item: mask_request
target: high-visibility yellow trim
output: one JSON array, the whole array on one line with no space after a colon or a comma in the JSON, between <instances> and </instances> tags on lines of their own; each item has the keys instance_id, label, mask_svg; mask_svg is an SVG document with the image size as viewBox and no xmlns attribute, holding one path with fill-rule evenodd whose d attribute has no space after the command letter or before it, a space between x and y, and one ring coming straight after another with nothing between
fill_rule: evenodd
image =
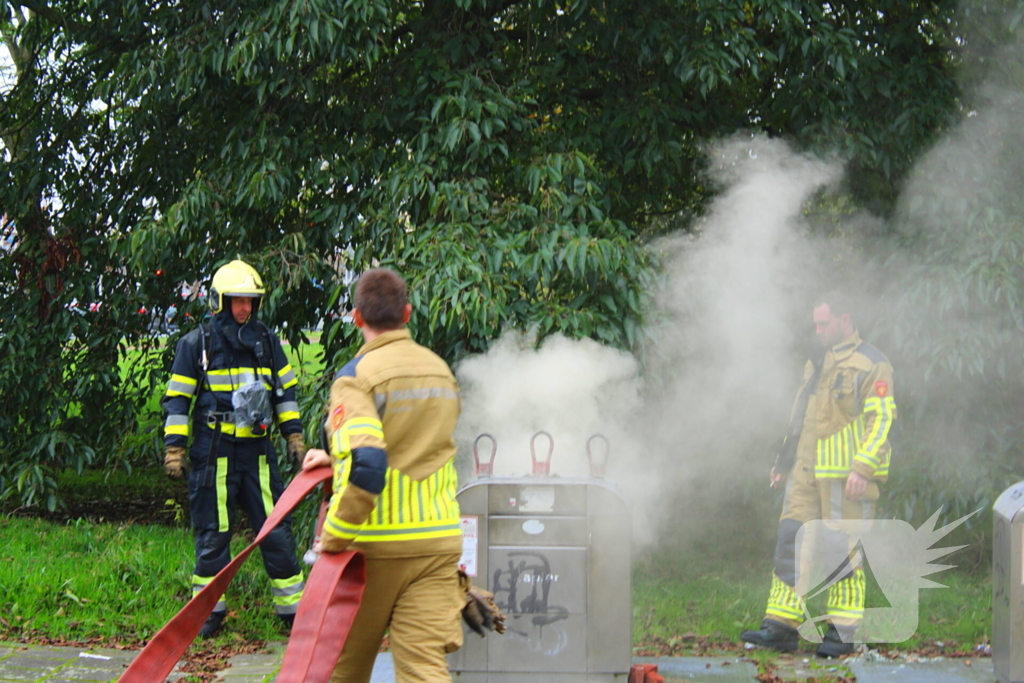
<instances>
[{"instance_id":1,"label":"high-visibility yellow trim","mask_svg":"<svg viewBox=\"0 0 1024 683\"><path fill-rule=\"evenodd\" d=\"M176 374L172 374L166 392L166 396L179 396L190 397L194 395L197 384L197 380L188 376Z\"/></svg>"},{"instance_id":2,"label":"high-visibility yellow trim","mask_svg":"<svg viewBox=\"0 0 1024 683\"><path fill-rule=\"evenodd\" d=\"M294 605L300 602L303 595L301 591L292 595L285 595L281 596L277 595L272 595L273 604L277 606L287 606Z\"/></svg>"},{"instance_id":3,"label":"high-visibility yellow trim","mask_svg":"<svg viewBox=\"0 0 1024 683\"><path fill-rule=\"evenodd\" d=\"M304 577L301 572L295 576L282 579L270 579L270 581L272 588L281 589L285 589L290 588L298 584L304 583Z\"/></svg>"},{"instance_id":4,"label":"high-visibility yellow trim","mask_svg":"<svg viewBox=\"0 0 1024 683\"><path fill-rule=\"evenodd\" d=\"M220 429L221 433L235 436L241 438L266 438L266 433L265 431L261 434L254 434L251 427L238 426L233 423L227 422L220 422Z\"/></svg>"},{"instance_id":5,"label":"high-visibility yellow trim","mask_svg":"<svg viewBox=\"0 0 1024 683\"><path fill-rule=\"evenodd\" d=\"M282 424L289 420L295 420L300 419L300 412L282 412L277 415L277 420L278 424Z\"/></svg>"},{"instance_id":6,"label":"high-visibility yellow trim","mask_svg":"<svg viewBox=\"0 0 1024 683\"><path fill-rule=\"evenodd\" d=\"M827 613L830 617L858 621L863 617L866 593L866 578L863 569L857 569L852 574L829 587L827 602Z\"/></svg>"},{"instance_id":7,"label":"high-visibility yellow trim","mask_svg":"<svg viewBox=\"0 0 1024 683\"><path fill-rule=\"evenodd\" d=\"M772 584L766 609L766 616L773 616L788 621L804 621L806 612L804 600L796 593L794 589L772 574Z\"/></svg>"},{"instance_id":8,"label":"high-visibility yellow trim","mask_svg":"<svg viewBox=\"0 0 1024 683\"><path fill-rule=\"evenodd\" d=\"M351 454L351 450L349 446L348 440L343 430L339 429L332 434L331 443L331 453L336 459L341 460L347 459Z\"/></svg>"},{"instance_id":9,"label":"high-visibility yellow trim","mask_svg":"<svg viewBox=\"0 0 1024 683\"><path fill-rule=\"evenodd\" d=\"M222 532L226 532L230 530L230 523L227 505L227 490L228 458L216 458L216 482L217 502L218 524L218 531Z\"/></svg>"},{"instance_id":10,"label":"high-visibility yellow trim","mask_svg":"<svg viewBox=\"0 0 1024 683\"><path fill-rule=\"evenodd\" d=\"M864 407L865 413L873 411L876 415L871 431L860 441L860 447L854 459L876 470L881 463L882 457L877 453L886 440L891 427L895 410L895 400L890 396L880 397L876 396L866 399Z\"/></svg>"},{"instance_id":11,"label":"high-visibility yellow trim","mask_svg":"<svg viewBox=\"0 0 1024 683\"><path fill-rule=\"evenodd\" d=\"M281 382L283 389L286 389L297 384L297 379L291 365L287 364L278 372L278 376Z\"/></svg>"},{"instance_id":12,"label":"high-visibility yellow trim","mask_svg":"<svg viewBox=\"0 0 1024 683\"><path fill-rule=\"evenodd\" d=\"M330 515L325 516L324 525L324 531L331 535L342 539L351 540L355 538L359 535L363 525L355 525L349 524L337 518L333 513Z\"/></svg>"},{"instance_id":13,"label":"high-visibility yellow trim","mask_svg":"<svg viewBox=\"0 0 1024 683\"><path fill-rule=\"evenodd\" d=\"M265 512L268 517L271 515L274 505L271 488L271 477L269 465L266 454L259 455L258 463L261 494Z\"/></svg>"},{"instance_id":14,"label":"high-visibility yellow trim","mask_svg":"<svg viewBox=\"0 0 1024 683\"><path fill-rule=\"evenodd\" d=\"M273 388L270 379L272 375L272 369L264 367L255 368L249 367L240 367L238 368L228 368L208 371L207 380L212 391L231 392L259 378L264 386L269 391Z\"/></svg>"}]
</instances>

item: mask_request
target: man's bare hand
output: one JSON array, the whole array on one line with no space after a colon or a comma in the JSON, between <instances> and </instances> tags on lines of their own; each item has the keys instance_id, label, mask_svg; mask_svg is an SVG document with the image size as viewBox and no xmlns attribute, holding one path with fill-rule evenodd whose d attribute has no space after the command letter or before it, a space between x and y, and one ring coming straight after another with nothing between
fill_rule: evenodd
<instances>
[{"instance_id":1,"label":"man's bare hand","mask_svg":"<svg viewBox=\"0 0 1024 683\"><path fill-rule=\"evenodd\" d=\"M777 488L785 480L786 476L784 473L777 473L774 467L770 470L769 483L771 488Z\"/></svg>"},{"instance_id":2,"label":"man's bare hand","mask_svg":"<svg viewBox=\"0 0 1024 683\"><path fill-rule=\"evenodd\" d=\"M307 451L302 463L302 470L308 470L319 467L332 465L332 457L325 451L321 449L311 449Z\"/></svg>"},{"instance_id":3,"label":"man's bare hand","mask_svg":"<svg viewBox=\"0 0 1024 683\"><path fill-rule=\"evenodd\" d=\"M868 480L861 475L855 472L851 472L846 482L845 489L846 498L851 501L856 501L861 499L867 487Z\"/></svg>"}]
</instances>

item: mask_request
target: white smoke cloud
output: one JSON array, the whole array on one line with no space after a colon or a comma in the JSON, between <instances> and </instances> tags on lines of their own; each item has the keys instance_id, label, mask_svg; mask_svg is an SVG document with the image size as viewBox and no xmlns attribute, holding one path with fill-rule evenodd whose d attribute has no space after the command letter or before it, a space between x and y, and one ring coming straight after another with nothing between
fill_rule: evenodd
<instances>
[{"instance_id":1,"label":"white smoke cloud","mask_svg":"<svg viewBox=\"0 0 1024 683\"><path fill-rule=\"evenodd\" d=\"M700 229L700 236L666 239L662 244L665 283L652 316L643 376L654 380L644 385L638 359L590 340L573 341L556 335L535 349L531 336L518 332L507 333L485 354L464 360L455 370L463 390L463 412L459 428L462 481L473 475L467 457L478 434L487 432L497 441L494 475L522 476L531 473L531 438L541 429L555 437L551 473L561 476L587 476L586 440L598 432L611 442L607 479L621 487L634 505L635 538L651 542L666 511L678 511L680 494L687 492L690 478L697 476L707 496L707 474L746 465L766 477L770 447L780 437L801 367L792 352L794 309L810 335L809 309L800 308L805 291L814 256L797 232L803 205L812 192L839 178L839 166L792 153L784 143L760 137L729 140L714 150L714 175L725 187ZM719 499L729 500L729 478L718 477ZM491 441L480 440L480 458L486 462L490 458ZM537 438L537 458L546 458L547 439ZM691 517L689 525L707 524Z\"/></svg>"},{"instance_id":2,"label":"white smoke cloud","mask_svg":"<svg viewBox=\"0 0 1024 683\"><path fill-rule=\"evenodd\" d=\"M547 339L537 349L531 335L515 331L504 334L487 353L464 360L455 368L463 393L463 411L458 430L461 451L468 452L478 434L489 433L497 443L494 474L522 476L532 472L531 440L540 430L549 433L554 440L551 471L564 476L587 476L589 472L585 443L595 434L601 434L621 448L629 419L641 407L639 369L636 360L630 355L587 339L574 341L557 334ZM535 441L537 461L547 461L549 440L540 435ZM480 458L486 462L490 459L491 441L480 440ZM617 455L613 446L608 467L614 468Z\"/></svg>"}]
</instances>

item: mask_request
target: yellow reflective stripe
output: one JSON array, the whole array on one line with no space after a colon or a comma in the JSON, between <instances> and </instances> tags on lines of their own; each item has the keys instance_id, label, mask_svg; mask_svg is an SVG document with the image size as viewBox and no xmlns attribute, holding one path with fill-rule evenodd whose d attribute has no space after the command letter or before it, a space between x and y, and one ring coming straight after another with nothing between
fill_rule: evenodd
<instances>
[{"instance_id":1,"label":"yellow reflective stripe","mask_svg":"<svg viewBox=\"0 0 1024 683\"><path fill-rule=\"evenodd\" d=\"M458 536L462 535L458 522L443 530L425 532L419 531L407 531L400 529L389 529L385 530L377 529L372 530L366 529L361 530L358 535L358 541L371 543L378 542L388 542L431 539Z\"/></svg>"},{"instance_id":2,"label":"yellow reflective stripe","mask_svg":"<svg viewBox=\"0 0 1024 683\"><path fill-rule=\"evenodd\" d=\"M866 400L864 406L864 412L874 412L877 416L872 427L871 432L867 434L863 440L857 457L869 463L874 459L873 464L877 464L877 451L885 441L891 426L892 418L895 407L894 399L890 396L883 397L872 397Z\"/></svg>"},{"instance_id":3,"label":"yellow reflective stripe","mask_svg":"<svg viewBox=\"0 0 1024 683\"><path fill-rule=\"evenodd\" d=\"M352 462L350 458L335 461L334 476L334 490L324 522L323 530L333 536L347 540L355 538L362 526L349 524L338 517L339 509L344 490L347 485Z\"/></svg>"},{"instance_id":4,"label":"yellow reflective stripe","mask_svg":"<svg viewBox=\"0 0 1024 683\"><path fill-rule=\"evenodd\" d=\"M300 591L292 595L272 595L272 600L275 605L284 606L288 606L296 604L300 601L303 595L303 591Z\"/></svg>"},{"instance_id":5,"label":"yellow reflective stripe","mask_svg":"<svg viewBox=\"0 0 1024 683\"><path fill-rule=\"evenodd\" d=\"M787 620L803 621L805 615L804 602L794 589L772 574L772 584L766 609L766 614L780 617Z\"/></svg>"},{"instance_id":6,"label":"yellow reflective stripe","mask_svg":"<svg viewBox=\"0 0 1024 683\"><path fill-rule=\"evenodd\" d=\"M227 489L226 482L228 470L228 458L216 458L216 481L218 524L218 531L222 532L226 532L230 530L230 523L227 506Z\"/></svg>"},{"instance_id":7,"label":"yellow reflective stripe","mask_svg":"<svg viewBox=\"0 0 1024 683\"><path fill-rule=\"evenodd\" d=\"M233 423L225 422L220 422L220 429L222 433L235 436L241 438L262 438L266 437L266 432L258 435L254 434L251 427L243 427L237 426Z\"/></svg>"},{"instance_id":8,"label":"yellow reflective stripe","mask_svg":"<svg viewBox=\"0 0 1024 683\"><path fill-rule=\"evenodd\" d=\"M284 401L275 405L274 407L277 417L278 425L288 420L299 419L300 417L298 402L293 401Z\"/></svg>"},{"instance_id":9,"label":"yellow reflective stripe","mask_svg":"<svg viewBox=\"0 0 1024 683\"><path fill-rule=\"evenodd\" d=\"M815 476L827 478L849 474L852 462L851 456L856 452L857 445L860 441L859 436L863 429L863 415L833 435L817 441L816 446L816 453Z\"/></svg>"},{"instance_id":10,"label":"yellow reflective stripe","mask_svg":"<svg viewBox=\"0 0 1024 683\"><path fill-rule=\"evenodd\" d=\"M301 572L295 576L282 579L271 579L270 581L272 588L281 589L285 589L290 588L298 584L302 584L304 581L304 577Z\"/></svg>"},{"instance_id":11,"label":"yellow reflective stripe","mask_svg":"<svg viewBox=\"0 0 1024 683\"><path fill-rule=\"evenodd\" d=\"M198 588L200 590L213 581L214 577L203 577L196 575L192 575L192 584L194 588Z\"/></svg>"},{"instance_id":12,"label":"yellow reflective stripe","mask_svg":"<svg viewBox=\"0 0 1024 683\"><path fill-rule=\"evenodd\" d=\"M342 427L341 431L347 432L349 436L358 435L366 435L383 440L384 436L381 421L370 418L358 418L346 422Z\"/></svg>"},{"instance_id":13,"label":"yellow reflective stripe","mask_svg":"<svg viewBox=\"0 0 1024 683\"><path fill-rule=\"evenodd\" d=\"M189 397L194 394L197 384L197 380L183 375L172 374L166 391L166 396L182 396Z\"/></svg>"},{"instance_id":14,"label":"yellow reflective stripe","mask_svg":"<svg viewBox=\"0 0 1024 683\"><path fill-rule=\"evenodd\" d=\"M331 441L331 453L335 458L342 459L347 459L351 453L348 438L339 428L332 436Z\"/></svg>"},{"instance_id":15,"label":"yellow reflective stripe","mask_svg":"<svg viewBox=\"0 0 1024 683\"><path fill-rule=\"evenodd\" d=\"M333 536L343 539L350 540L356 538L360 533L362 526L353 525L340 520L332 514L325 516L324 524L324 531Z\"/></svg>"},{"instance_id":16,"label":"yellow reflective stripe","mask_svg":"<svg viewBox=\"0 0 1024 683\"><path fill-rule=\"evenodd\" d=\"M267 460L267 456L264 454L259 456L259 476L262 499L266 515L269 517L273 511L274 503L272 498L270 468Z\"/></svg>"},{"instance_id":17,"label":"yellow reflective stripe","mask_svg":"<svg viewBox=\"0 0 1024 683\"><path fill-rule=\"evenodd\" d=\"M282 388L286 389L297 384L297 380L293 369L291 365L287 364L278 371L278 376L282 384Z\"/></svg>"},{"instance_id":18,"label":"yellow reflective stripe","mask_svg":"<svg viewBox=\"0 0 1024 683\"><path fill-rule=\"evenodd\" d=\"M253 382L259 379L268 391L272 389L271 381L272 371L268 368L239 367L214 370L208 371L207 376L211 391L231 392L246 384Z\"/></svg>"}]
</instances>

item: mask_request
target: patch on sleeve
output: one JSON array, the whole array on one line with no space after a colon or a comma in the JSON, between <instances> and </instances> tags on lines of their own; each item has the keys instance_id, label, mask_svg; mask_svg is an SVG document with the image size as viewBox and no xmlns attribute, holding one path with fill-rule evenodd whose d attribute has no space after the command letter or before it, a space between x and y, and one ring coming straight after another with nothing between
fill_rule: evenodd
<instances>
[{"instance_id":1,"label":"patch on sleeve","mask_svg":"<svg viewBox=\"0 0 1024 683\"><path fill-rule=\"evenodd\" d=\"M874 385L876 393L879 397L885 397L888 392L888 383L883 380L875 381L875 385Z\"/></svg>"},{"instance_id":2,"label":"patch on sleeve","mask_svg":"<svg viewBox=\"0 0 1024 683\"><path fill-rule=\"evenodd\" d=\"M339 430L344 421L345 415L345 410L344 405L340 404L331 412L331 423L332 431Z\"/></svg>"}]
</instances>

